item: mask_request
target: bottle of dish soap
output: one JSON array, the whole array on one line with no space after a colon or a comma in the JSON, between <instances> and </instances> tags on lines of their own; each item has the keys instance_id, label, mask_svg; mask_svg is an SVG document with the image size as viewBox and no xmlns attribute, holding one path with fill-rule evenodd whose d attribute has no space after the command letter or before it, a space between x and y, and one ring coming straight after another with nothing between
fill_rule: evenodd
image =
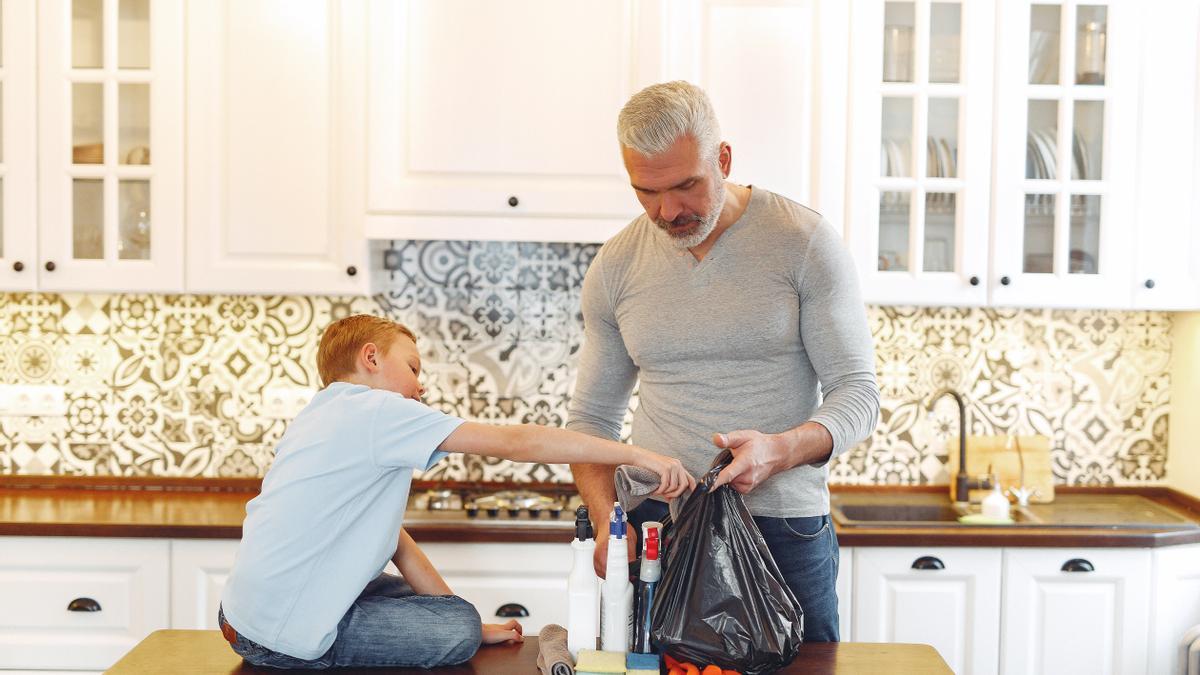
<instances>
[{"instance_id":1,"label":"bottle of dish soap","mask_svg":"<svg viewBox=\"0 0 1200 675\"><path fill-rule=\"evenodd\" d=\"M661 568L661 537L662 523L654 521L643 523L642 530L642 538L643 546L637 588L637 596L633 651L648 654L653 651L650 634L651 630L651 613L656 589L662 575Z\"/></svg>"},{"instance_id":2,"label":"bottle of dish soap","mask_svg":"<svg viewBox=\"0 0 1200 675\"><path fill-rule=\"evenodd\" d=\"M601 625L601 647L602 651L627 652L631 643L633 620L633 588L629 578L628 551L626 532L627 524L624 512L618 503L614 503L614 508L610 521L610 535L608 543L605 579L602 586Z\"/></svg>"},{"instance_id":3,"label":"bottle of dish soap","mask_svg":"<svg viewBox=\"0 0 1200 675\"><path fill-rule=\"evenodd\" d=\"M999 520L1010 520L1010 503L1001 490L996 474L991 474L992 491L982 500L982 515L988 518Z\"/></svg>"},{"instance_id":4,"label":"bottle of dish soap","mask_svg":"<svg viewBox=\"0 0 1200 675\"><path fill-rule=\"evenodd\" d=\"M568 602L567 645L572 657L577 659L580 649L597 649L599 611L599 580L594 571L593 558L595 547L594 534L587 507L581 506L576 510L575 537L571 544L574 554L572 567L568 579Z\"/></svg>"}]
</instances>

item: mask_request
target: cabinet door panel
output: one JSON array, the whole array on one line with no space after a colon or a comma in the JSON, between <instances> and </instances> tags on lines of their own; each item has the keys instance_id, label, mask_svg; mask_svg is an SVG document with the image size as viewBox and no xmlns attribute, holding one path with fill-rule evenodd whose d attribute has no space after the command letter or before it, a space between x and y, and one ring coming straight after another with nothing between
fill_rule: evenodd
<instances>
[{"instance_id":1,"label":"cabinet door panel","mask_svg":"<svg viewBox=\"0 0 1200 675\"><path fill-rule=\"evenodd\" d=\"M36 115L35 2L31 0L8 0L0 5L0 290L34 290L37 281L36 146L36 135L30 132L37 126Z\"/></svg>"},{"instance_id":2,"label":"cabinet door panel","mask_svg":"<svg viewBox=\"0 0 1200 675\"><path fill-rule=\"evenodd\" d=\"M1151 564L1149 550L1092 549L1088 550L1050 549L1005 549L1004 554L1004 618L1002 638L1002 671L1015 674L1114 673L1136 674L1146 672Z\"/></svg>"},{"instance_id":3,"label":"cabinet door panel","mask_svg":"<svg viewBox=\"0 0 1200 675\"><path fill-rule=\"evenodd\" d=\"M366 245L361 233L363 61L365 14L361 3L277 0L223 1L188 4L188 289L194 292L302 293L363 293L366 288Z\"/></svg>"},{"instance_id":4,"label":"cabinet door panel","mask_svg":"<svg viewBox=\"0 0 1200 675\"><path fill-rule=\"evenodd\" d=\"M461 0L414 0L371 3L367 229L371 237L514 239L539 237L545 240L601 241L640 212L622 165L615 133L616 114L630 95L659 76L658 64L640 44L653 42L658 34L652 26L638 26L654 2L563 3L552 0L523 0L501 3L478 3Z\"/></svg>"},{"instance_id":5,"label":"cabinet door panel","mask_svg":"<svg viewBox=\"0 0 1200 675\"><path fill-rule=\"evenodd\" d=\"M1142 9L1137 2L1099 0L1088 4L1000 2L998 40L1013 57L997 60L997 114L991 296L993 305L1126 308L1131 306L1134 230L1131 226L1135 212Z\"/></svg>"},{"instance_id":6,"label":"cabinet door panel","mask_svg":"<svg viewBox=\"0 0 1200 675\"><path fill-rule=\"evenodd\" d=\"M178 629L217 630L216 616L226 581L231 571L239 540L172 540L171 545L171 628Z\"/></svg>"},{"instance_id":7,"label":"cabinet door panel","mask_svg":"<svg viewBox=\"0 0 1200 675\"><path fill-rule=\"evenodd\" d=\"M0 537L0 662L0 668L56 668L101 669L108 667L151 632L168 626L168 545L166 541L38 537Z\"/></svg>"},{"instance_id":8,"label":"cabinet door panel","mask_svg":"<svg viewBox=\"0 0 1200 675\"><path fill-rule=\"evenodd\" d=\"M183 290L183 0L161 0L151 3L122 3L117 0L74 1L56 0L38 4L39 46L38 136L39 140L38 277L40 290L60 291L177 292Z\"/></svg>"},{"instance_id":9,"label":"cabinet door panel","mask_svg":"<svg viewBox=\"0 0 1200 675\"><path fill-rule=\"evenodd\" d=\"M854 583L853 598L854 640L868 642L924 643L933 645L956 673L995 673L997 668L998 654L1000 583L1000 550L941 548L934 549L857 547L854 553Z\"/></svg>"}]
</instances>

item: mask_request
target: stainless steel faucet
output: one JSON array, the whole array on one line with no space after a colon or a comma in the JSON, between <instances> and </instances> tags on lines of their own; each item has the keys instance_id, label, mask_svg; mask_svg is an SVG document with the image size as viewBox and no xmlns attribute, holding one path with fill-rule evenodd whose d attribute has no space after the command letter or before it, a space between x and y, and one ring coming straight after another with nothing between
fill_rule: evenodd
<instances>
[{"instance_id":1,"label":"stainless steel faucet","mask_svg":"<svg viewBox=\"0 0 1200 675\"><path fill-rule=\"evenodd\" d=\"M948 388L943 388L935 393L928 399L927 406L931 409L936 402L946 395L953 397L957 403L959 414L959 462L958 471L955 477L955 488L954 492L955 502L965 504L969 502L969 490L974 489L991 489L992 485L990 479L978 480L972 480L967 472L966 453L966 441L968 426L967 412L963 399L960 394Z\"/></svg>"}]
</instances>

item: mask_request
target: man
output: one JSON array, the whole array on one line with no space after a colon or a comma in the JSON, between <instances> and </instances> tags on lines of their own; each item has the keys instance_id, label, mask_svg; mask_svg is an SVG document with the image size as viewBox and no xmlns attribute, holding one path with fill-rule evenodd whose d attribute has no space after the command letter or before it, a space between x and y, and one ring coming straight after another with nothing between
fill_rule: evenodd
<instances>
[{"instance_id":1,"label":"man","mask_svg":"<svg viewBox=\"0 0 1200 675\"><path fill-rule=\"evenodd\" d=\"M872 343L852 261L834 229L815 212L761 188L727 182L732 160L731 145L721 141L716 117L704 91L684 81L650 86L633 96L618 115L618 137L630 182L645 212L604 245L586 273L582 297L585 337L576 389L569 408L569 429L617 439L632 389L638 381L640 405L633 415L633 442L679 458L693 475L704 474L721 447L730 447L735 458L716 480L743 493L775 560L804 611L806 641L838 641L837 591L838 550L829 515L827 462L870 434L877 421L879 402ZM614 501L613 466L571 464L578 487L597 525L596 570L602 575L607 548L607 522ZM661 518L665 504L649 500L629 516L632 523ZM637 536L629 536L632 557Z\"/></svg>"}]
</instances>

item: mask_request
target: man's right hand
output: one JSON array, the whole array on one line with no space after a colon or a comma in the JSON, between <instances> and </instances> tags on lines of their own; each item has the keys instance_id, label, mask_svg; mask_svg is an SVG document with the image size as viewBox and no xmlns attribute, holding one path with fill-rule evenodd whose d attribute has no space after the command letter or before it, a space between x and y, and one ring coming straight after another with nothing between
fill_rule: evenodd
<instances>
[{"instance_id":1,"label":"man's right hand","mask_svg":"<svg viewBox=\"0 0 1200 675\"><path fill-rule=\"evenodd\" d=\"M596 544L594 555L594 568L598 577L602 579L606 578L607 555L609 539L607 520L605 520L603 529L597 529ZM628 561L633 561L636 557L638 549L638 534L634 527L627 527Z\"/></svg>"}]
</instances>

